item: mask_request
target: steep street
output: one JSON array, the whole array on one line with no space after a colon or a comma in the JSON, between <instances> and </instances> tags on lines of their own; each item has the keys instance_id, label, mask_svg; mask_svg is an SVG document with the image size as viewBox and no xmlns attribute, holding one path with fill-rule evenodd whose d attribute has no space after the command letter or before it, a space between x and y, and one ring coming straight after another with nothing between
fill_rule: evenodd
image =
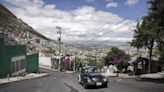
<instances>
[{"instance_id":1,"label":"steep street","mask_svg":"<svg viewBox=\"0 0 164 92\"><path fill-rule=\"evenodd\" d=\"M51 72L49 75L44 77L35 79L19 81L6 84L1 84L0 87L0 92L121 92L119 91L124 92L163 92L164 88L164 84L141 81L137 81L136 79L130 79L120 78L112 77L114 78L109 78L109 84L107 88L103 88L97 87L98 88L92 87L91 87L88 89L84 89L84 87L78 83L77 78L77 74L69 74L62 72Z\"/></svg>"}]
</instances>

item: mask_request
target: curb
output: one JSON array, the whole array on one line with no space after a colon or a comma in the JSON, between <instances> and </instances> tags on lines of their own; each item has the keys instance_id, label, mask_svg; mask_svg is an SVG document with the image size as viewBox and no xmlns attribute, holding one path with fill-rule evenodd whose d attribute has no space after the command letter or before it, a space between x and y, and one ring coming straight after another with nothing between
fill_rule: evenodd
<instances>
[{"instance_id":1,"label":"curb","mask_svg":"<svg viewBox=\"0 0 164 92\"><path fill-rule=\"evenodd\" d=\"M28 78L23 78L21 79L17 78L20 80L9 81L2 83L0 83L0 85L12 83L22 81L26 80L30 80L39 78L48 76L50 74L45 74L47 75L43 75L38 77Z\"/></svg>"},{"instance_id":2,"label":"curb","mask_svg":"<svg viewBox=\"0 0 164 92\"><path fill-rule=\"evenodd\" d=\"M120 78L125 78L132 79L139 78L136 76L117 76Z\"/></svg>"},{"instance_id":3,"label":"curb","mask_svg":"<svg viewBox=\"0 0 164 92\"><path fill-rule=\"evenodd\" d=\"M39 68L42 68L50 70L57 72L60 72L56 69L54 69L42 66L39 66Z\"/></svg>"}]
</instances>

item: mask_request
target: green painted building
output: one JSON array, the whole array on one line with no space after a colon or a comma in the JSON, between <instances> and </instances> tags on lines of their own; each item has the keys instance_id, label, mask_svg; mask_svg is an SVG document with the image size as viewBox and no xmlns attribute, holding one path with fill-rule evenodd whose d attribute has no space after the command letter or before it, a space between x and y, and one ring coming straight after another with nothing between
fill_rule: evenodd
<instances>
[{"instance_id":1,"label":"green painted building","mask_svg":"<svg viewBox=\"0 0 164 92\"><path fill-rule=\"evenodd\" d=\"M10 76L14 76L18 74L20 74L26 72L30 73L33 72L37 72L39 70L38 57L38 53L34 54L27 55L26 50L26 45L8 45L7 43L7 39L8 41L7 35L1 34L0 35L0 77L5 77L9 74Z\"/></svg>"}]
</instances>

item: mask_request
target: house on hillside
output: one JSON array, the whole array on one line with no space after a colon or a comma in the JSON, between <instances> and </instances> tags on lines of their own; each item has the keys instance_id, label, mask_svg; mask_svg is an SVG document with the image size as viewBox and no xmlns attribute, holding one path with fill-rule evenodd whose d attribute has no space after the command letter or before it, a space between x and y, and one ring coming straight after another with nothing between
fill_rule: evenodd
<instances>
[{"instance_id":1,"label":"house on hillside","mask_svg":"<svg viewBox=\"0 0 164 92\"><path fill-rule=\"evenodd\" d=\"M141 57L138 58L132 63L134 67L134 74L137 75L148 73L149 59ZM162 67L163 67L161 63L158 61L152 60L150 66L151 68L150 69L151 73L161 72L162 71Z\"/></svg>"}]
</instances>

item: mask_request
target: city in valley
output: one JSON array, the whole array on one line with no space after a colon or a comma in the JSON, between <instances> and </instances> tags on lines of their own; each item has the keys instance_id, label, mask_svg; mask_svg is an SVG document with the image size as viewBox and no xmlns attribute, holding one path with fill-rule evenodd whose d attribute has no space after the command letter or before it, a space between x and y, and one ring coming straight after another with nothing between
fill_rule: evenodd
<instances>
[{"instance_id":1,"label":"city in valley","mask_svg":"<svg viewBox=\"0 0 164 92\"><path fill-rule=\"evenodd\" d=\"M1 0L0 3L0 92L163 92L164 88L164 0Z\"/></svg>"}]
</instances>

